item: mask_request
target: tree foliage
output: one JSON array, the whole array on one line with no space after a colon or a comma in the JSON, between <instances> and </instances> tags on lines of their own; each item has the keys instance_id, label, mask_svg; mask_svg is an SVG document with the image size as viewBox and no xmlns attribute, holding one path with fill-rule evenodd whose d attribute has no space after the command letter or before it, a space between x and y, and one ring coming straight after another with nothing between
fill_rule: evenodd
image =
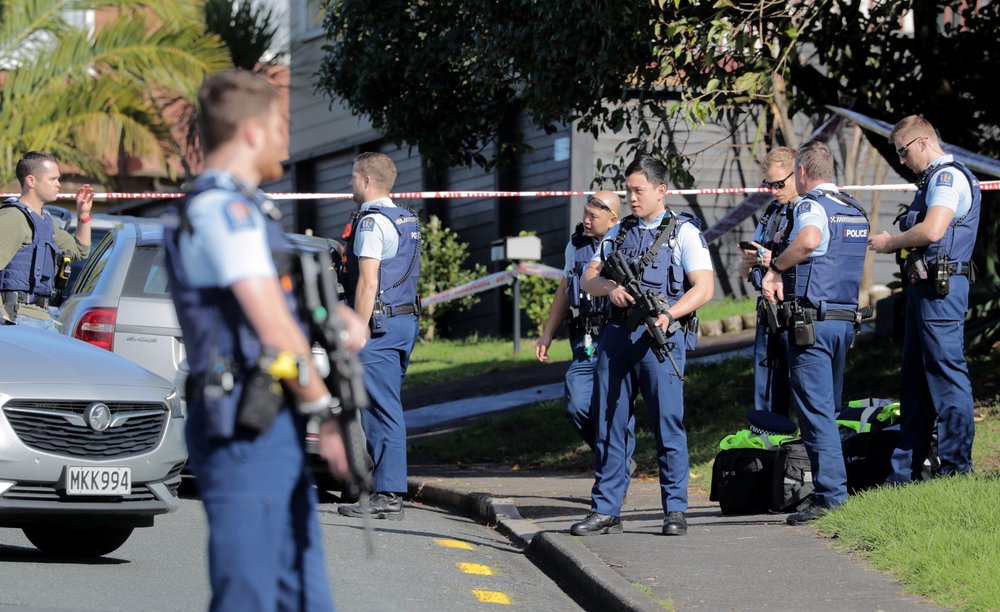
<instances>
[{"instance_id":1,"label":"tree foliage","mask_svg":"<svg viewBox=\"0 0 1000 612\"><path fill-rule=\"evenodd\" d=\"M108 174L107 159L118 152L117 143L132 156L158 155L164 162L180 150L162 109L162 97L193 99L205 74L229 65L218 38L204 34L200 3L171 0L5 0L0 11L0 62L5 72L0 88L0 181L12 181L16 161L27 150L45 150L87 175L106 182ZM114 16L92 29L80 23L87 12Z\"/></svg>"},{"instance_id":2,"label":"tree foliage","mask_svg":"<svg viewBox=\"0 0 1000 612\"><path fill-rule=\"evenodd\" d=\"M222 40L229 52L234 67L250 71L262 70L274 65L286 50L273 48L279 27L278 18L273 9L262 3L256 4L250 0L204 0L204 17L206 30L216 35Z\"/></svg>"},{"instance_id":3,"label":"tree foliage","mask_svg":"<svg viewBox=\"0 0 1000 612\"><path fill-rule=\"evenodd\" d=\"M317 89L331 98L343 98L353 112L363 115L391 141L417 147L429 162L441 166L477 164L486 167L520 153L526 145L510 132L512 114L523 113L535 126L550 129L556 124L573 122L588 133L626 135L615 156L620 161L643 149L667 161L674 184L690 186L692 155L677 136L681 124L692 127L711 121L734 128L744 121L768 122L776 144L797 144L787 121L798 112L823 120L830 105L846 106L893 124L908 114L922 114L938 128L947 142L1000 158L1000 106L993 103L993 81L1000 58L1000 4L944 0L818 0L814 3L797 0L653 0L637 3L584 0L440 0L392 0L376 6L362 0L333 0L325 17L325 59L317 75ZM990 292L998 291L996 241L979 240L977 258ZM998 204L991 194L985 201L980 236L1000 234ZM883 137L866 132L866 137L899 174L912 177ZM599 163L597 181L621 181L621 163Z\"/></svg>"}]
</instances>

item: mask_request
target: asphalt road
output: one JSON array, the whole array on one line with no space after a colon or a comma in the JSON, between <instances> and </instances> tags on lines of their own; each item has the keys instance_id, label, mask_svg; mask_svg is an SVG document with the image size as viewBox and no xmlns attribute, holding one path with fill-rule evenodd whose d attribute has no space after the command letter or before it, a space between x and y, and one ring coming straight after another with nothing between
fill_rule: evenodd
<instances>
[{"instance_id":1,"label":"asphalt road","mask_svg":"<svg viewBox=\"0 0 1000 612\"><path fill-rule=\"evenodd\" d=\"M375 555L369 558L363 522L338 515L334 504L322 504L320 515L329 572L339 610L428 610L451 611L509 609L580 610L578 606L502 536L474 520L428 506L408 504L404 521L373 521L370 536ZM198 501L184 499L178 512L158 518L154 528L137 529L121 549L93 562L50 558L36 551L18 529L0 529L0 609L12 609L86 612L125 610L184 611L206 609L209 597L204 546L207 528Z\"/></svg>"}]
</instances>

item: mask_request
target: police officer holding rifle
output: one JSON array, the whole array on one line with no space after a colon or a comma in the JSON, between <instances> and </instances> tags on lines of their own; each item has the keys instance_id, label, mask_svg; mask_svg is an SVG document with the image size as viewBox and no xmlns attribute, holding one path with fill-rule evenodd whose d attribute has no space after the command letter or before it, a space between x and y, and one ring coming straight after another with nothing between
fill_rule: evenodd
<instances>
[{"instance_id":1,"label":"police officer holding rifle","mask_svg":"<svg viewBox=\"0 0 1000 612\"><path fill-rule=\"evenodd\" d=\"M628 485L628 423L637 385L643 394L656 440L665 536L686 534L687 489L689 468L686 435L683 424L683 372L687 340L695 334L694 311L713 297L715 281L709 251L699 230L697 220L689 215L677 215L665 208L667 166L650 156L639 156L626 169L627 200L633 213L607 232L583 277L583 289L594 296L609 296L614 307L598 348L598 362L593 407L597 429L595 443L595 482L593 486L591 510L587 517L571 526L571 534L584 535L622 533L621 508Z\"/></svg>"}]
</instances>

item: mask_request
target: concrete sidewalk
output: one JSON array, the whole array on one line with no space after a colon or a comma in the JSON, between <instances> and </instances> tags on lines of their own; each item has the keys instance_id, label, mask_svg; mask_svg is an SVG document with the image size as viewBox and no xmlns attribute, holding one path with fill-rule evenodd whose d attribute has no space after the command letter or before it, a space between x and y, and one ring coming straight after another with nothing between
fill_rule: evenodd
<instances>
[{"instance_id":1,"label":"concrete sidewalk","mask_svg":"<svg viewBox=\"0 0 1000 612\"><path fill-rule=\"evenodd\" d=\"M477 465L458 468L451 466L412 466L409 487L412 500L478 515L522 546L529 557L560 580L572 583L581 595L581 604L592 610L932 610L934 605L904 593L900 584L891 577L867 568L861 560L837 551L811 527L791 527L784 524L785 515L722 516L717 504L698 494L693 486L688 514L689 530L685 537L660 536L662 520L658 483L651 479L633 480L622 515L624 534L581 537L568 535L569 526L589 513L592 478L589 474L519 471L508 465Z\"/></svg>"}]
</instances>

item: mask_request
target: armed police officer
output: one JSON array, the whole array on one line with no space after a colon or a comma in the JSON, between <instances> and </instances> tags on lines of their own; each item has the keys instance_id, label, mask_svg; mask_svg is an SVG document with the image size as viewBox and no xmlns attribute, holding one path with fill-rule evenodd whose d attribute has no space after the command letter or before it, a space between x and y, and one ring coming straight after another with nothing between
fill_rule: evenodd
<instances>
[{"instance_id":1,"label":"armed police officer","mask_svg":"<svg viewBox=\"0 0 1000 612\"><path fill-rule=\"evenodd\" d=\"M595 392L595 478L590 515L570 527L574 535L622 533L620 510L629 484L629 426L637 384L649 410L649 420L656 439L662 507L665 515L662 532L666 535L685 535L689 468L686 434L683 424L683 372L687 341L696 332L689 323L695 310L712 298L715 282L710 254L694 217L676 214L665 208L667 167L651 156L639 156L626 169L627 200L633 213L607 232L583 275L583 289L594 296L608 296L614 308L598 344Z\"/></svg>"},{"instance_id":2,"label":"armed police officer","mask_svg":"<svg viewBox=\"0 0 1000 612\"><path fill-rule=\"evenodd\" d=\"M364 429L370 453L374 462L373 493L366 508L363 504L341 505L337 511L345 516L362 517L367 511L373 518L396 520L404 519L402 496L407 490L406 432L401 397L401 386L418 333L419 302L417 288L420 266L421 235L417 217L412 211L394 205L389 196L397 175L396 167L387 155L370 152L359 155L354 162L351 182L354 201L361 205L345 249L346 273L343 282L348 300L363 321L367 320L370 336L360 355L364 370L364 383L371 399L371 410L364 414Z\"/></svg>"},{"instance_id":3,"label":"armed police officer","mask_svg":"<svg viewBox=\"0 0 1000 612\"><path fill-rule=\"evenodd\" d=\"M780 300L787 330L787 354L792 399L797 409L801 435L812 464L814 492L811 504L786 518L792 525L812 521L847 500L847 479L840 438L835 416L841 404L845 361L859 324L858 297L870 224L863 208L852 196L839 192L834 183L834 160L830 149L821 142L810 142L799 150L796 157L795 178L800 199L795 206L791 227L786 232L779 256L771 261L762 282L763 296L774 304Z\"/></svg>"},{"instance_id":4,"label":"armed police officer","mask_svg":"<svg viewBox=\"0 0 1000 612\"><path fill-rule=\"evenodd\" d=\"M60 273L68 277L68 270L63 259L76 260L87 258L90 250L91 237L90 214L94 193L90 185L85 184L75 193L78 224L74 237L56 226L52 217L43 207L56 200L60 190L60 171L56 158L48 153L32 151L25 154L17 164L15 172L21 188L21 196L6 199L0 207L0 293L2 300L0 315L6 324L21 324L51 330L56 328L47 309L49 301L57 287Z\"/></svg>"},{"instance_id":5,"label":"armed police officer","mask_svg":"<svg viewBox=\"0 0 1000 612\"><path fill-rule=\"evenodd\" d=\"M582 290L581 277L596 251L596 247L607 231L617 223L621 204L619 197L613 191L599 191L586 202L582 222L576 229L565 249L564 275L553 298L549 316L536 343L536 357L543 362L547 361L553 334L560 323L568 316L568 330L573 357L565 377L568 417L583 440L592 450L594 445L594 427L591 416L591 401L596 363L596 351L601 332L610 313L610 302L607 297L594 297Z\"/></svg>"},{"instance_id":6,"label":"armed police officer","mask_svg":"<svg viewBox=\"0 0 1000 612\"><path fill-rule=\"evenodd\" d=\"M775 199L767 206L756 227L750 249L744 249L741 273L759 291L761 287L761 281L768 268L772 257L776 256L781 233L785 228L790 211L798 195L794 178L795 168L795 151L787 147L777 147L768 153L763 166L764 174L763 187L775 190ZM761 298L757 305L757 321L754 349L755 410L772 411L788 417L789 407L788 368L785 355L785 342L779 335L775 306Z\"/></svg>"},{"instance_id":7,"label":"armed police officer","mask_svg":"<svg viewBox=\"0 0 1000 612\"><path fill-rule=\"evenodd\" d=\"M164 242L170 289L184 337L188 364L186 441L209 524L208 553L213 610L330 610L333 606L316 512L317 496L304 450L305 418L320 418L319 446L333 473L346 479L348 470L338 422L331 417L337 405L314 367L304 319L284 280L291 249L284 236L277 209L256 186L282 176L281 153L287 146L287 126L276 91L267 81L244 70L228 70L208 77L199 90L199 116L206 170L196 179L176 212L177 223L167 225ZM281 357L295 362L297 375L278 377L270 367ZM274 390L279 377L282 391Z\"/></svg>"},{"instance_id":8,"label":"armed police officer","mask_svg":"<svg viewBox=\"0 0 1000 612\"><path fill-rule=\"evenodd\" d=\"M903 277L906 288L906 306L903 357L901 371L901 435L899 445L893 455L890 482L905 483L918 476L929 453L931 437L936 418L941 475L962 474L972 470L972 447L975 430L970 378L964 352L964 322L968 305L969 285L974 279L971 257L977 236L981 201L979 182L966 166L943 152L936 131L928 121L918 116L908 116L895 125L890 137L901 162L919 175L918 191L907 211L897 219L901 232L893 234L882 232L871 237L869 244L879 254L905 250Z\"/></svg>"}]
</instances>

